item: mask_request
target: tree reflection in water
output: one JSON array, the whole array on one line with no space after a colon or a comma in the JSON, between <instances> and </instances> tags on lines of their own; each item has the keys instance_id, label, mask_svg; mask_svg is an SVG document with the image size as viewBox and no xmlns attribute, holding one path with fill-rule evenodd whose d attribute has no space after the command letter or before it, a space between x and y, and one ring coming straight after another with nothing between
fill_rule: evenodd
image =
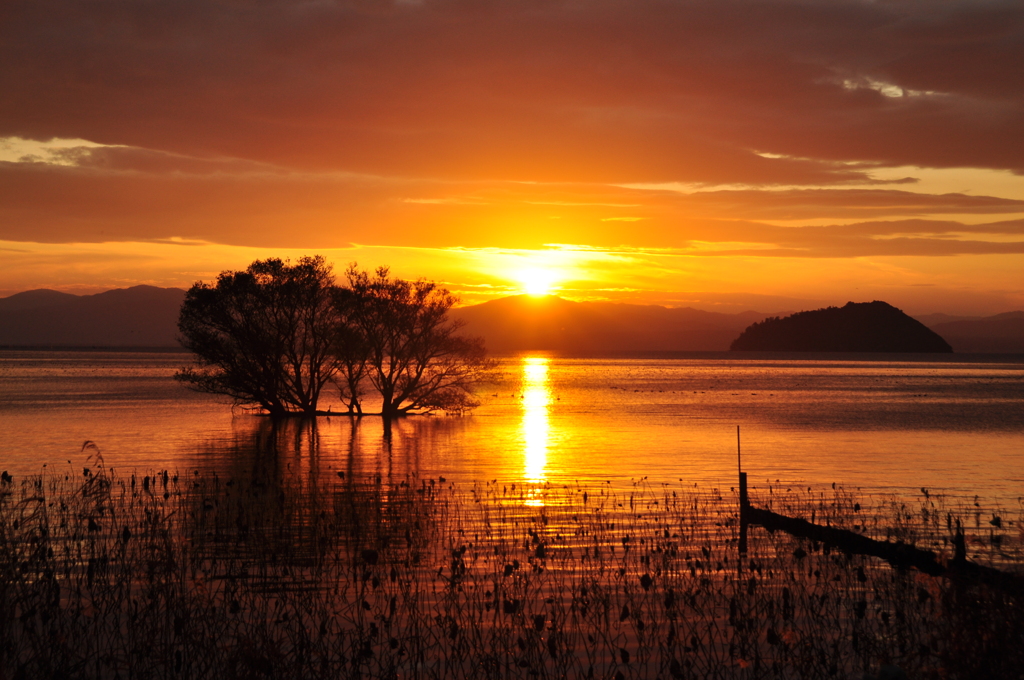
<instances>
[{"instance_id":1,"label":"tree reflection in water","mask_svg":"<svg viewBox=\"0 0 1024 680\"><path fill-rule=\"evenodd\" d=\"M210 453L229 463L223 473L200 474L193 471L184 496L190 503L182 528L197 549L211 559L223 558L222 548L233 556L246 555L252 563L240 566L247 573L269 573L266 568L277 563L309 569L331 556L359 557L365 551L380 551L401 543L413 546L412 536L422 534L422 522L435 514L418 506L431 501L432 495L417 489L412 477L394 480L390 452L396 429L386 429L382 442L384 470L367 474L360 466L360 425L357 419L349 430L347 453L340 461L333 455L331 461L345 465L325 465L321 455L324 444L315 419L261 420L254 429L237 433L231 442L218 441L207 446Z\"/></svg>"}]
</instances>

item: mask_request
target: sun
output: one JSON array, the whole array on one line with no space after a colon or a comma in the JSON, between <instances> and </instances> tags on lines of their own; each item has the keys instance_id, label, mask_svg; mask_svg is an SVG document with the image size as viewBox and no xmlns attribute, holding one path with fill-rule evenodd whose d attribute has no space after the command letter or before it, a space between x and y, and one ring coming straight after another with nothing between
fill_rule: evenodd
<instances>
[{"instance_id":1,"label":"sun","mask_svg":"<svg viewBox=\"0 0 1024 680\"><path fill-rule=\"evenodd\" d=\"M522 289L527 295L538 296L550 295L554 289L554 285L557 279L555 272L547 269L533 267L526 269L520 270L515 277L520 283Z\"/></svg>"}]
</instances>

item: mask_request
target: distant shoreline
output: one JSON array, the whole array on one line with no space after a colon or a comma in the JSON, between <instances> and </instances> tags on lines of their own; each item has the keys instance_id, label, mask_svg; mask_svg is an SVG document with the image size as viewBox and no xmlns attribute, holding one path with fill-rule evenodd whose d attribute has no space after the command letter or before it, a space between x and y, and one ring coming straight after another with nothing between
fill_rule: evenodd
<instances>
[{"instance_id":1,"label":"distant shoreline","mask_svg":"<svg viewBox=\"0 0 1024 680\"><path fill-rule=\"evenodd\" d=\"M755 351L683 351L663 350L627 351L572 352L539 349L508 352L494 352L489 355L496 359L508 359L527 356L545 356L554 359L572 360L603 359L675 360L770 361L879 362L926 363L990 363L995 362L1024 363L1024 353L880 353L858 352L790 352ZM117 346L48 346L38 345L26 346L0 345L0 352L42 352L157 354L191 354L182 347Z\"/></svg>"},{"instance_id":2,"label":"distant shoreline","mask_svg":"<svg viewBox=\"0 0 1024 680\"><path fill-rule=\"evenodd\" d=\"M152 346L62 346L28 345L24 346L10 345L0 345L0 351L78 352L137 353L176 353L189 354L188 350L182 347Z\"/></svg>"}]
</instances>

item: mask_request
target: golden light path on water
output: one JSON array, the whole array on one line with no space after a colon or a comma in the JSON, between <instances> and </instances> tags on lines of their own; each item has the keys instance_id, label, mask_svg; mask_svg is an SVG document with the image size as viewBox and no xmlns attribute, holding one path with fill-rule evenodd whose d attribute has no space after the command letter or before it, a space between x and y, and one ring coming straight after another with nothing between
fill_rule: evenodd
<instances>
[{"instance_id":1,"label":"golden light path on water","mask_svg":"<svg viewBox=\"0 0 1024 680\"><path fill-rule=\"evenodd\" d=\"M551 392L548 380L549 359L545 357L524 357L522 365L522 433L524 460L524 478L529 485L541 485L545 482L548 453L550 442L549 408L551 399ZM533 488L527 505L543 505L543 500L538 496L531 495L538 490Z\"/></svg>"}]
</instances>

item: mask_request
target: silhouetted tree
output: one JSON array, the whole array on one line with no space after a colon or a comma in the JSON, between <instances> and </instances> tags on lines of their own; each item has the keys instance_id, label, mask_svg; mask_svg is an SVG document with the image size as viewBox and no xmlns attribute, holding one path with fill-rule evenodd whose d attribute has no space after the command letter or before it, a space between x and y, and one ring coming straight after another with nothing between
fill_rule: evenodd
<instances>
[{"instance_id":1,"label":"silhouetted tree","mask_svg":"<svg viewBox=\"0 0 1024 680\"><path fill-rule=\"evenodd\" d=\"M361 300L350 288L339 287L332 292L336 314L336 325L333 340L332 350L336 358L338 369L333 381L337 387L342 400L347 405L348 413L354 415L362 415L361 399L371 353L369 341L359 322L362 315Z\"/></svg>"},{"instance_id":2,"label":"silhouetted tree","mask_svg":"<svg viewBox=\"0 0 1024 680\"><path fill-rule=\"evenodd\" d=\"M382 415L387 418L411 413L436 410L461 411L474 405L470 390L489 366L481 339L457 335L462 323L449 319L447 314L457 299L447 291L426 280L408 281L391 277L388 268L378 268L373 276L352 266L347 270L348 288L342 295L348 299L346 321L351 327L343 332L356 334L366 353L365 376L382 396Z\"/></svg>"},{"instance_id":3,"label":"silhouetted tree","mask_svg":"<svg viewBox=\"0 0 1024 680\"><path fill-rule=\"evenodd\" d=\"M338 370L337 317L333 299L334 279L331 268L321 256L300 258L294 266L279 259L257 260L244 271L225 271L220 274L215 284L197 283L188 291L179 316L178 326L182 345L195 354L196 365L182 369L174 377L196 390L230 396L238 403L258 405L275 417L297 412L309 415L315 413L320 392Z\"/></svg>"}]
</instances>

